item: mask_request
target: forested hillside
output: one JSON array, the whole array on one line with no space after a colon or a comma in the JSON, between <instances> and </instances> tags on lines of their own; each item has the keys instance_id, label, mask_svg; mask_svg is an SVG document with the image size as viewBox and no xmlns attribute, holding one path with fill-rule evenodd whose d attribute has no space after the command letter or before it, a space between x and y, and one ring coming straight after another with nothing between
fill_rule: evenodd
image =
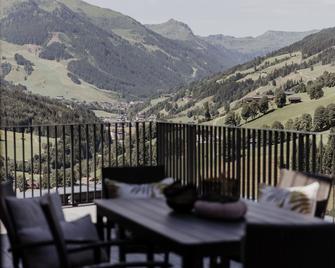
<instances>
[{"instance_id":1,"label":"forested hillside","mask_svg":"<svg viewBox=\"0 0 335 268\"><path fill-rule=\"evenodd\" d=\"M245 64L237 66L225 72L178 89L172 96L153 105L151 104L137 108L147 114L158 113L161 119L179 122L211 122L215 124L242 125L253 127L270 127L306 130L325 131L334 125L335 83L335 28L330 28L309 36L294 44L264 57L260 57ZM322 113L325 117L327 122L320 123L319 118L322 118Z\"/></svg>"},{"instance_id":2,"label":"forested hillside","mask_svg":"<svg viewBox=\"0 0 335 268\"><path fill-rule=\"evenodd\" d=\"M0 126L11 126L36 125L57 124L82 123L88 123L99 122L99 119L94 114L94 113L78 105L68 103L68 104L45 97L34 95L28 92L24 86L14 85L6 81L1 79L0 84L1 84L0 89L1 103L0 108L1 122Z\"/></svg>"}]
</instances>

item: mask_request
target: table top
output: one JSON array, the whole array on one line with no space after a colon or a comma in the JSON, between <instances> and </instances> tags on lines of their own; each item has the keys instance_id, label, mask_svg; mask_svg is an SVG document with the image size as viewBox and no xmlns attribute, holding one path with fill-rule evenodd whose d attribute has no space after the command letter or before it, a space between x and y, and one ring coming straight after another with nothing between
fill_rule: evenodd
<instances>
[{"instance_id":1,"label":"table top","mask_svg":"<svg viewBox=\"0 0 335 268\"><path fill-rule=\"evenodd\" d=\"M192 214L181 214L173 212L166 204L164 199L103 199L94 201L98 208L98 213L107 214L118 222L136 227L141 230L146 231L161 238L171 241L179 245L205 245L240 242L244 235L245 223L254 223L291 224L310 224L325 223L323 220L306 216L265 204L260 204L249 200L245 200L248 207L248 211L245 217L245 221L234 222L230 222L219 220L212 220L200 218Z\"/></svg>"}]
</instances>

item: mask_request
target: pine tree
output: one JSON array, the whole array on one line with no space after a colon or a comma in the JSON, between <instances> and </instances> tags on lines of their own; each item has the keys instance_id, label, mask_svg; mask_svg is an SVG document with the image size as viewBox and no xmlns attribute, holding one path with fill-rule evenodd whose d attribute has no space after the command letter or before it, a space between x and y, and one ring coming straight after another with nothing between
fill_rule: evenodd
<instances>
[{"instance_id":1,"label":"pine tree","mask_svg":"<svg viewBox=\"0 0 335 268\"><path fill-rule=\"evenodd\" d=\"M250 116L251 116L251 112L250 105L246 103L244 103L242 107L241 116L243 120L247 121Z\"/></svg>"},{"instance_id":2,"label":"pine tree","mask_svg":"<svg viewBox=\"0 0 335 268\"><path fill-rule=\"evenodd\" d=\"M328 111L325 107L321 106L320 106L315 110L314 115L314 130L319 132L322 131L329 129L329 124Z\"/></svg>"},{"instance_id":3,"label":"pine tree","mask_svg":"<svg viewBox=\"0 0 335 268\"><path fill-rule=\"evenodd\" d=\"M235 113L236 112L231 111L226 115L225 120L225 125L232 126L236 126L240 125L241 118L240 117L240 116Z\"/></svg>"},{"instance_id":4,"label":"pine tree","mask_svg":"<svg viewBox=\"0 0 335 268\"><path fill-rule=\"evenodd\" d=\"M268 112L269 106L269 102L267 97L265 96L263 97L262 98L259 103L259 111L264 114L266 114L267 110Z\"/></svg>"},{"instance_id":5,"label":"pine tree","mask_svg":"<svg viewBox=\"0 0 335 268\"><path fill-rule=\"evenodd\" d=\"M275 96L275 102L278 108L281 108L285 106L286 102L286 96L285 92L281 89L280 89L276 91Z\"/></svg>"}]
</instances>

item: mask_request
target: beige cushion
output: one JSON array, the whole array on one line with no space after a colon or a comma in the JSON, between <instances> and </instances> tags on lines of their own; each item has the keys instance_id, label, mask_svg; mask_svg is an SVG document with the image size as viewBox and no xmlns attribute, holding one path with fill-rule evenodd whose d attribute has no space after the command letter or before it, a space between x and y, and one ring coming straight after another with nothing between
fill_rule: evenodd
<instances>
[{"instance_id":1,"label":"beige cushion","mask_svg":"<svg viewBox=\"0 0 335 268\"><path fill-rule=\"evenodd\" d=\"M317 201L321 201L326 200L328 199L330 184L327 182L321 181L316 179L311 176L308 176L300 172L294 171L293 170L281 169L278 187L283 188L293 187L298 186L305 186L317 181L319 184L319 189L317 195Z\"/></svg>"},{"instance_id":2,"label":"beige cushion","mask_svg":"<svg viewBox=\"0 0 335 268\"><path fill-rule=\"evenodd\" d=\"M298 187L278 188L264 185L260 187L260 194L259 202L262 203L272 204L281 208L294 211L303 214L311 216L315 216L316 204L316 199L319 186L319 182L315 182L309 185Z\"/></svg>"}]
</instances>

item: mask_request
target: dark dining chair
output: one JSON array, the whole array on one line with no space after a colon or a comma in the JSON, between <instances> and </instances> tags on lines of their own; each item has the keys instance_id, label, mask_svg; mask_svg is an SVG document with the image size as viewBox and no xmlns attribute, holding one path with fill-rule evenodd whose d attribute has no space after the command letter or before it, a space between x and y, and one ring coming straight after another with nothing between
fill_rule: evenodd
<instances>
[{"instance_id":1,"label":"dark dining chair","mask_svg":"<svg viewBox=\"0 0 335 268\"><path fill-rule=\"evenodd\" d=\"M70 247L65 238L64 234L64 230L61 225L58 218L55 210L50 201L50 199L46 198L41 201L41 206L43 210L47 220L57 251L60 267L65 268L81 267L85 266L86 268L93 267L97 268L102 267L106 268L108 267L112 268L135 267L153 267L151 268L160 267L167 267L164 262L134 262L113 264L105 262L107 259L103 257L105 253L104 248L114 245L120 246L121 244L130 243L126 241L116 241L118 240L104 242L93 239L91 241L87 240L83 240L83 244ZM86 252L89 250L94 252L94 264L90 265L76 266L72 265L71 261L70 256L81 252ZM95 227L92 222L92 228L96 228Z\"/></svg>"},{"instance_id":2,"label":"dark dining chair","mask_svg":"<svg viewBox=\"0 0 335 268\"><path fill-rule=\"evenodd\" d=\"M10 247L15 265L22 265L23 268L54 267L54 259L52 258L54 247L54 243L49 231L48 230L48 226L40 204L41 198L35 198L19 199L12 195L8 195L2 199L2 218L4 218L5 225L8 232ZM65 221L61 205L61 201L58 195L52 195L52 201L55 205L57 216L59 221Z\"/></svg>"},{"instance_id":3,"label":"dark dining chair","mask_svg":"<svg viewBox=\"0 0 335 268\"><path fill-rule=\"evenodd\" d=\"M303 172L293 171L294 170L281 169L279 181L277 187L283 188L301 186L305 186L312 183L317 182L320 184L320 187L317 194L317 202L316 206L315 217L324 218L327 208L328 202L333 184L334 183L334 179L330 177L326 176Z\"/></svg>"},{"instance_id":4,"label":"dark dining chair","mask_svg":"<svg viewBox=\"0 0 335 268\"><path fill-rule=\"evenodd\" d=\"M118 182L130 184L143 184L159 182L165 178L165 171L164 166L140 166L138 167L110 167L102 168L102 186L103 198L113 198L108 194L107 184L107 180L112 180ZM159 246L153 246L147 243L147 239L140 234L127 232L122 226L117 226L116 231L116 235L118 239L125 239L133 241L132 245L123 245L119 247L119 261L126 261L127 254L135 254L139 253L146 254L148 261L154 261L154 254L164 254L164 260L167 266L169 265L169 252L165 249ZM107 239L110 239L111 235L111 228L115 227L113 222L112 222L107 219Z\"/></svg>"},{"instance_id":5,"label":"dark dining chair","mask_svg":"<svg viewBox=\"0 0 335 268\"><path fill-rule=\"evenodd\" d=\"M0 183L0 219L3 223L6 229L8 238L11 245L16 245L17 243L17 238L14 229L13 223L10 218L5 204L5 198L8 197L15 197L15 193L13 189L13 185L12 182L7 181L5 182ZM21 254L20 251L15 248L17 247L11 247L13 267L16 268L20 267L19 266L20 258Z\"/></svg>"},{"instance_id":6,"label":"dark dining chair","mask_svg":"<svg viewBox=\"0 0 335 268\"><path fill-rule=\"evenodd\" d=\"M335 241L335 224L324 224L283 225L261 224L248 224L246 228L246 235L242 252L244 268L284 268L314 268L318 267L327 268L331 268L335 267L335 255L333 249Z\"/></svg>"}]
</instances>

